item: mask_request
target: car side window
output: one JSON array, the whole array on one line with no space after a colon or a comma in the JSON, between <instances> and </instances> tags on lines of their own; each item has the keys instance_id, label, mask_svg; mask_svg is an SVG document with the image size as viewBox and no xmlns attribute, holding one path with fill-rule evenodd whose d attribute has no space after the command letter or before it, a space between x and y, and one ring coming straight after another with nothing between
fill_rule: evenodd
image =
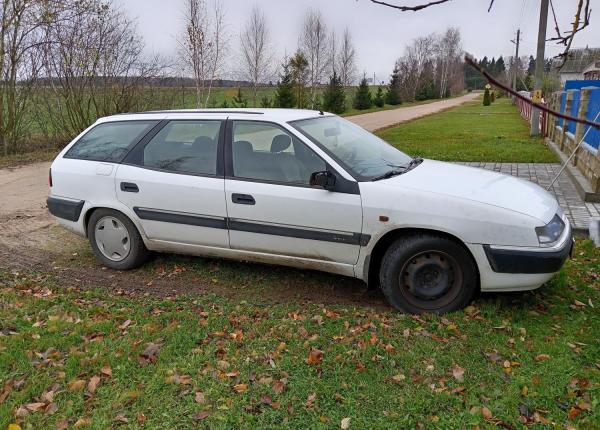
<instances>
[{"instance_id":1,"label":"car side window","mask_svg":"<svg viewBox=\"0 0 600 430\"><path fill-rule=\"evenodd\" d=\"M153 127L159 122L157 121L121 121L117 122L109 122L100 124L94 127L77 141L69 150L65 155L66 158L111 162L120 162L132 147Z\"/></svg>"},{"instance_id":2,"label":"car side window","mask_svg":"<svg viewBox=\"0 0 600 430\"><path fill-rule=\"evenodd\" d=\"M313 172L326 170L326 163L297 138L275 124L255 121L233 121L232 163L234 177L256 180L303 185L309 185L310 176Z\"/></svg>"},{"instance_id":3,"label":"car side window","mask_svg":"<svg viewBox=\"0 0 600 430\"><path fill-rule=\"evenodd\" d=\"M222 122L214 120L195 120L193 121L170 121L157 135L153 137L143 150L143 166L179 173L185 173L209 175L216 175L217 153L220 127Z\"/></svg>"}]
</instances>

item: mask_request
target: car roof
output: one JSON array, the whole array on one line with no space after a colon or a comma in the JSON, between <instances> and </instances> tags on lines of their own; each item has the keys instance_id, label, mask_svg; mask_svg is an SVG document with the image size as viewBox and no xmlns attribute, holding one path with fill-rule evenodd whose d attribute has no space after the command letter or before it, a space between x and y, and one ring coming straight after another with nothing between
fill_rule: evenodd
<instances>
[{"instance_id":1,"label":"car roof","mask_svg":"<svg viewBox=\"0 0 600 430\"><path fill-rule=\"evenodd\" d=\"M266 121L286 122L315 117L322 115L332 115L318 110L298 109L264 108L257 109L247 108L242 108L222 109L217 108L213 109L191 109L163 110L121 114L100 118L98 122L126 121L133 120L151 120L156 119L160 120L179 119L202 119L207 118L222 119L226 118L241 119L250 119Z\"/></svg>"}]
</instances>

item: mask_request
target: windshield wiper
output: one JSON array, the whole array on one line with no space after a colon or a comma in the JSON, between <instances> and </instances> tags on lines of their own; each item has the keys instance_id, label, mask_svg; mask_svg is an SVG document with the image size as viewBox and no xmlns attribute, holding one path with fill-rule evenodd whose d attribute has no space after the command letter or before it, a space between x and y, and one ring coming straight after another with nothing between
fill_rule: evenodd
<instances>
[{"instance_id":1,"label":"windshield wiper","mask_svg":"<svg viewBox=\"0 0 600 430\"><path fill-rule=\"evenodd\" d=\"M409 163L406 168L406 171L413 169L415 167L416 167L421 164L424 160L422 157L414 157Z\"/></svg>"},{"instance_id":2,"label":"windshield wiper","mask_svg":"<svg viewBox=\"0 0 600 430\"><path fill-rule=\"evenodd\" d=\"M387 164L391 167L394 167L395 169L390 170L381 175L374 177L371 181L376 181L390 178L394 176L400 175L416 167L421 164L424 160L420 157L414 157L408 164L404 166L391 164Z\"/></svg>"},{"instance_id":3,"label":"windshield wiper","mask_svg":"<svg viewBox=\"0 0 600 430\"><path fill-rule=\"evenodd\" d=\"M400 175L406 172L408 170L405 168L401 169L393 169L388 171L381 175L372 178L372 181L376 181L393 177L394 176Z\"/></svg>"}]
</instances>

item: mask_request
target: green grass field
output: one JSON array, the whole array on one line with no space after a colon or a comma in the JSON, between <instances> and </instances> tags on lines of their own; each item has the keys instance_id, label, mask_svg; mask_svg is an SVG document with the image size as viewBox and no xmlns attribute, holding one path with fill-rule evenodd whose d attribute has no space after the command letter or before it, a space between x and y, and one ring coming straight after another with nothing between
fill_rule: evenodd
<instances>
[{"instance_id":1,"label":"green grass field","mask_svg":"<svg viewBox=\"0 0 600 430\"><path fill-rule=\"evenodd\" d=\"M574 256L558 276L538 292L483 296L465 310L444 317L403 315L384 307L309 304L293 299L280 303L266 299L261 290L290 288L274 270L263 269L271 275L259 276L253 266L240 263L207 264L200 259L165 258L147 268L149 275L177 277L178 282L217 283L224 290L237 286L256 293L256 299L237 300L209 294L158 299L140 294L107 294L103 288L82 289L62 286L50 275L30 273L0 273L0 429L14 422L31 429L79 427L94 429L117 428L338 428L349 421L351 429L426 428L560 428L599 429L600 361L600 287L599 252L590 241L578 241ZM323 275L309 275L317 290L334 281L343 289L345 279Z\"/></svg>"},{"instance_id":2,"label":"green grass field","mask_svg":"<svg viewBox=\"0 0 600 430\"><path fill-rule=\"evenodd\" d=\"M557 156L544 144L543 138L530 138L529 133L529 124L521 118L517 110L507 98L501 98L490 106L484 107L480 101L473 102L433 115L378 132L379 136L411 155L440 160L451 161L518 162L558 162Z\"/></svg>"}]
</instances>

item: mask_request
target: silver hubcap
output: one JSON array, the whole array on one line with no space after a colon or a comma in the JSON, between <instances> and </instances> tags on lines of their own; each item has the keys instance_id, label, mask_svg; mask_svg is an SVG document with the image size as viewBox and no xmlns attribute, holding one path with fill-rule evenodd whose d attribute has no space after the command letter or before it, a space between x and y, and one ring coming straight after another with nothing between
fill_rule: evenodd
<instances>
[{"instance_id":1,"label":"silver hubcap","mask_svg":"<svg viewBox=\"0 0 600 430\"><path fill-rule=\"evenodd\" d=\"M104 256L109 259L116 262L124 260L128 256L130 249L130 239L128 231L121 221L114 217L110 216L102 217L96 224L95 229L95 238L97 246Z\"/></svg>"}]
</instances>

